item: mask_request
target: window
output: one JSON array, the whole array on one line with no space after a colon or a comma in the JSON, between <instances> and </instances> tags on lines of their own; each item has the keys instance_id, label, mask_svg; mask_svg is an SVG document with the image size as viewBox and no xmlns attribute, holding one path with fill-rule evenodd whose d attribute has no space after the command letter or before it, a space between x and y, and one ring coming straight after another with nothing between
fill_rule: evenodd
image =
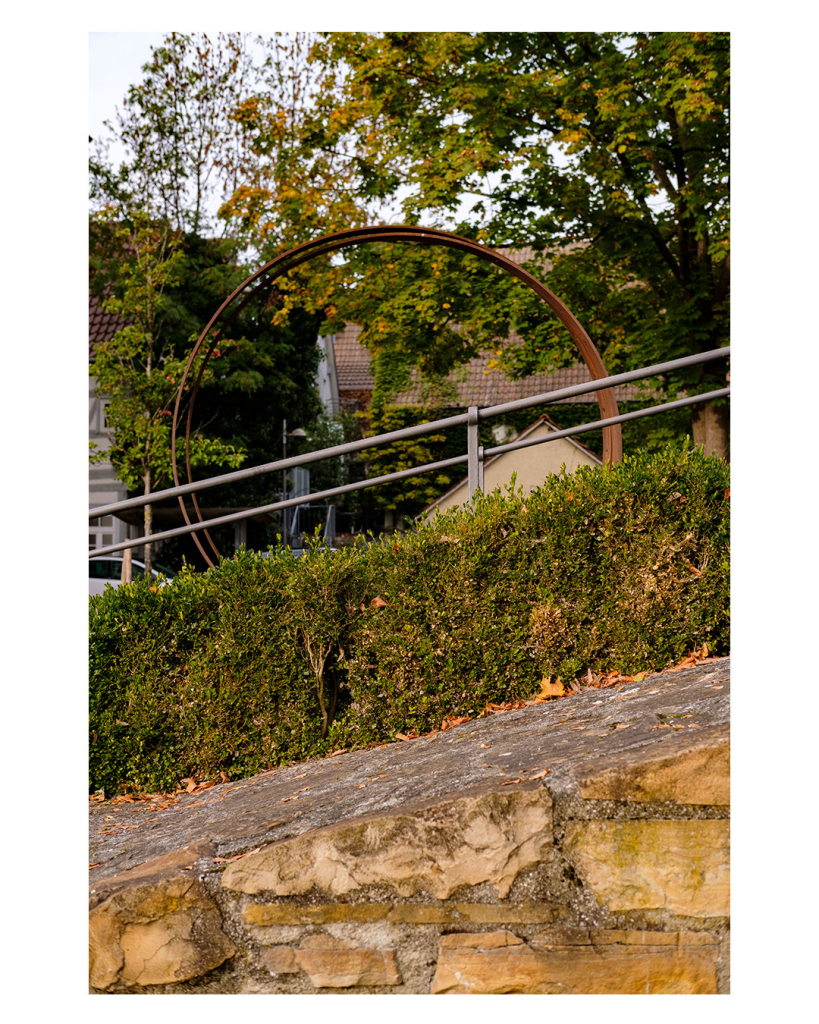
<instances>
[{"instance_id":1,"label":"window","mask_svg":"<svg viewBox=\"0 0 819 1024\"><path fill-rule=\"evenodd\" d=\"M91 521L89 528L89 550L94 550L114 543L113 522L113 516L104 516L97 520Z\"/></svg>"}]
</instances>

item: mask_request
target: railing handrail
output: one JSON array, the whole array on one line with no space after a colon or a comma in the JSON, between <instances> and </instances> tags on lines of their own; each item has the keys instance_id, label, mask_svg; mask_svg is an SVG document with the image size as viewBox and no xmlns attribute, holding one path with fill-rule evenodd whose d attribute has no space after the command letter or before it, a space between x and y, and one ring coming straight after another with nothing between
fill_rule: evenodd
<instances>
[{"instance_id":1,"label":"railing handrail","mask_svg":"<svg viewBox=\"0 0 819 1024\"><path fill-rule=\"evenodd\" d=\"M469 453L448 459L302 496L289 499L211 519L94 549L89 552L89 557L97 557L121 550L239 521L261 514L306 504L313 500L322 500L331 497L416 476L468 462ZM551 432L547 436L519 441L481 450L481 459L494 456L502 453L552 441L654 414L728 396L731 388L724 388L593 422Z\"/></svg>"},{"instance_id":2,"label":"railing handrail","mask_svg":"<svg viewBox=\"0 0 819 1024\"><path fill-rule=\"evenodd\" d=\"M90 520L180 496L278 471L284 470L435 432L450 427L469 424L470 411L379 435L252 467L161 490L89 509ZM635 370L485 408L471 407L476 421L536 406L552 404L561 400L629 383L664 373L730 356L730 347L724 347ZM249 517L262 511L269 511L304 503L304 499L291 499L278 503L162 533L152 534L150 540L177 535ZM584 432L636 418L632 413L570 428L572 433ZM147 543L148 539L142 538L94 550L88 557ZM706 400L706 396L695 396L675 403L666 403L652 409L659 410ZM400 478L390 475L359 483L357 489ZM413 470L403 471L403 475L415 475L440 467L439 462ZM466 455L446 464L469 460ZM497 454L507 446L486 451ZM553 433L543 441L558 439ZM345 493L334 488L332 493ZM650 410L638 410L643 415ZM559 436L571 436L560 431Z\"/></svg>"}]
</instances>

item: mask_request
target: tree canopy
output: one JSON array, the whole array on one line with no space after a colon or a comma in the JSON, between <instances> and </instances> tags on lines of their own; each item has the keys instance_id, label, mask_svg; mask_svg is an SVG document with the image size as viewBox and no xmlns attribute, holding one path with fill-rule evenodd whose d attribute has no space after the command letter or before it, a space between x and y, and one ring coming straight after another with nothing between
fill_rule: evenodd
<instances>
[{"instance_id":1,"label":"tree canopy","mask_svg":"<svg viewBox=\"0 0 819 1024\"><path fill-rule=\"evenodd\" d=\"M528 250L527 266L540 275L583 321L613 371L725 345L728 336L729 228L728 146L729 42L727 33L325 33L315 41L308 60L316 78L311 103L294 124L283 107L246 106L244 123L259 148L277 147L281 168L255 193L254 223L262 223L265 209L279 208L289 168L301 168L301 187L292 198L291 219L328 232L397 202L406 221L448 227L497 248ZM422 367L439 374L513 330L523 341L497 353L506 371L520 376L575 360L569 336L523 287L467 257L395 246L352 252L324 302L328 315L357 320L367 328L361 339L373 350L410 348ZM332 161L349 194L348 208L317 201L328 193L325 171ZM696 370L665 381L671 395L708 375ZM224 209L251 228L249 215L236 199Z\"/></svg>"}]
</instances>

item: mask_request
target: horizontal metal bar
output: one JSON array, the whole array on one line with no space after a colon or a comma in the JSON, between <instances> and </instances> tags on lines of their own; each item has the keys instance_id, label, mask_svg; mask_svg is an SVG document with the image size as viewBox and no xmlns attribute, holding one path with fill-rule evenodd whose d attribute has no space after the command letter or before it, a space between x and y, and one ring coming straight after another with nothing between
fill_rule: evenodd
<instances>
[{"instance_id":1,"label":"horizontal metal bar","mask_svg":"<svg viewBox=\"0 0 819 1024\"><path fill-rule=\"evenodd\" d=\"M467 462L469 458L467 454L386 475L295 498L162 532L91 550L88 558L95 557L212 527L247 519L259 514L305 504L318 500L431 472ZM585 432L706 401L729 396L730 387L620 415L614 417L552 432L544 437L515 442L483 450L484 458L510 451L545 443Z\"/></svg>"},{"instance_id":2,"label":"horizontal metal bar","mask_svg":"<svg viewBox=\"0 0 819 1024\"><path fill-rule=\"evenodd\" d=\"M261 514L308 503L314 500L322 500L337 495L420 475L466 462L468 457L466 454L419 467L397 472L286 500L232 514L137 538L95 549L89 550L89 558L108 554L116 551L140 546L173 537L187 534L200 530L228 524Z\"/></svg>"},{"instance_id":3,"label":"horizontal metal bar","mask_svg":"<svg viewBox=\"0 0 819 1024\"><path fill-rule=\"evenodd\" d=\"M183 495L291 468L334 457L350 454L370 448L436 432L442 429L467 424L469 414L463 413L376 436L257 466L186 484L90 509L89 520ZM669 371L729 357L731 348L726 347L573 386L478 410L479 420L534 406L552 404L561 400L632 382Z\"/></svg>"},{"instance_id":4,"label":"horizontal metal bar","mask_svg":"<svg viewBox=\"0 0 819 1024\"><path fill-rule=\"evenodd\" d=\"M670 371L729 357L730 347L718 349L632 371L537 396L533 396L494 406L479 409L479 418L484 419L542 404L551 404L562 399L625 384ZM611 418L610 422L617 422L616 418Z\"/></svg>"},{"instance_id":5,"label":"horizontal metal bar","mask_svg":"<svg viewBox=\"0 0 819 1024\"><path fill-rule=\"evenodd\" d=\"M641 410L637 410L614 417L551 432L545 438L528 439L499 446L485 449L485 457L489 458L495 455L524 448L616 424L626 422L647 416L729 396L731 388L725 388L678 400Z\"/></svg>"}]
</instances>

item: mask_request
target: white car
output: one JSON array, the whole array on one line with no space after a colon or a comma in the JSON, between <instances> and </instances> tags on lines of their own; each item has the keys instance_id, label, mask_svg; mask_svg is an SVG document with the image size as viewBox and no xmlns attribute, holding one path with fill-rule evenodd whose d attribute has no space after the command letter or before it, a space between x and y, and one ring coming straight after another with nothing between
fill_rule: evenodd
<instances>
[{"instance_id":1,"label":"white car","mask_svg":"<svg viewBox=\"0 0 819 1024\"><path fill-rule=\"evenodd\" d=\"M99 556L89 559L89 595L102 595L107 583L114 587L120 586L123 560L121 556ZM141 561L132 560L132 579L135 580L143 576L145 572L145 565ZM161 573L153 568L151 574L153 579L157 579ZM164 574L166 582L170 582L172 578Z\"/></svg>"}]
</instances>

